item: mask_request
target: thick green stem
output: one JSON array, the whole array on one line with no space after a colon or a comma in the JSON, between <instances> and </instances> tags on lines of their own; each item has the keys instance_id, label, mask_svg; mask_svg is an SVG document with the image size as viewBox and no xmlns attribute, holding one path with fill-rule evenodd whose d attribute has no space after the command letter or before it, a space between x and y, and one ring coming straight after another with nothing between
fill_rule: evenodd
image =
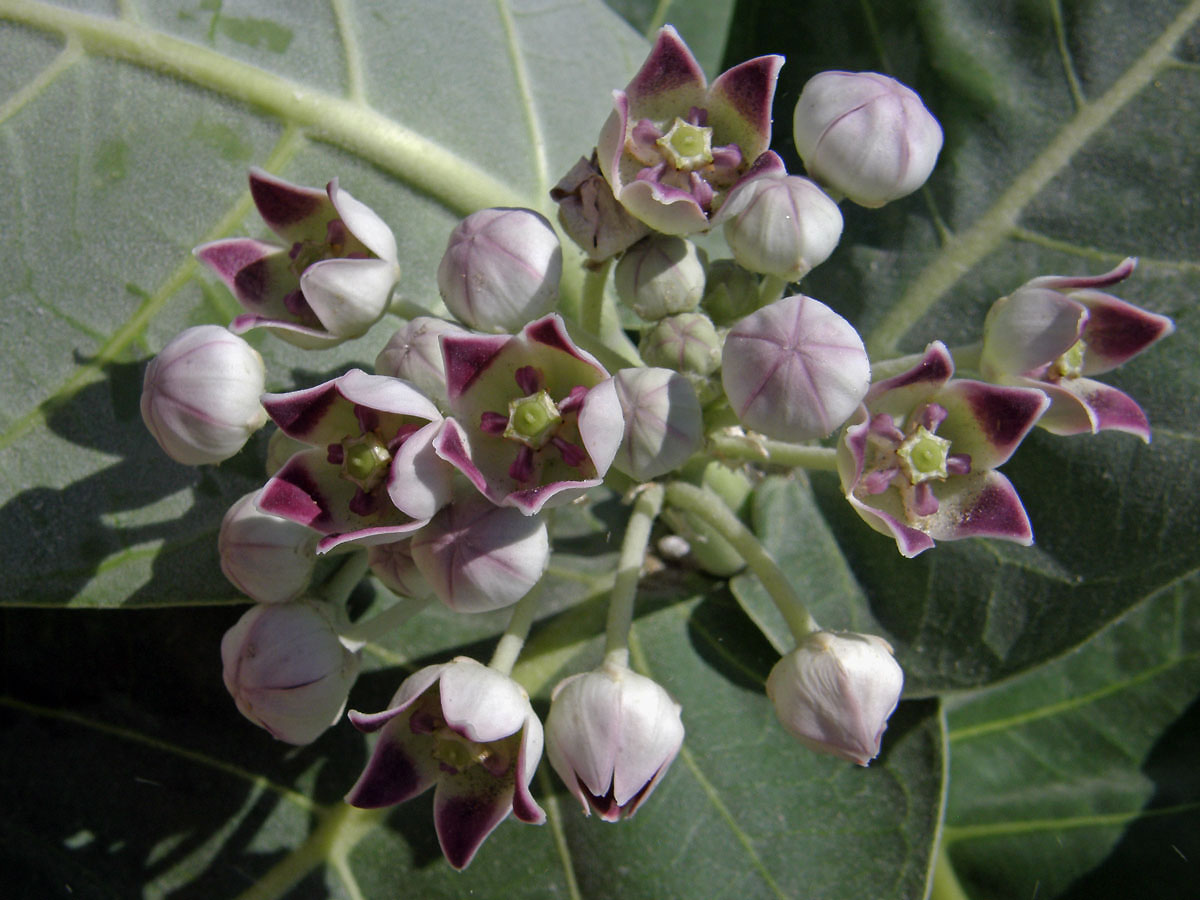
<instances>
[{"instance_id":1,"label":"thick green stem","mask_svg":"<svg viewBox=\"0 0 1200 900\"><path fill-rule=\"evenodd\" d=\"M764 438L758 435L710 434L708 438L708 447L714 455L722 459L747 461L767 465L825 471L837 471L837 454L835 448L801 444L794 444Z\"/></svg>"},{"instance_id":2,"label":"thick green stem","mask_svg":"<svg viewBox=\"0 0 1200 900\"><path fill-rule=\"evenodd\" d=\"M765 588L784 618L797 643L820 628L795 592L777 563L757 538L725 504L713 492L682 482L672 482L666 489L666 502L679 509L693 514L707 523L735 548Z\"/></svg>"},{"instance_id":3,"label":"thick green stem","mask_svg":"<svg viewBox=\"0 0 1200 900\"><path fill-rule=\"evenodd\" d=\"M594 268L589 267L585 270L583 291L581 301L581 323L584 329L593 335L600 336L603 332L602 328L605 294L605 289L611 264L611 259Z\"/></svg>"},{"instance_id":4,"label":"thick green stem","mask_svg":"<svg viewBox=\"0 0 1200 900\"><path fill-rule=\"evenodd\" d=\"M335 573L318 589L313 592L321 599L334 604L343 604L368 572L367 553L360 550L349 555Z\"/></svg>"},{"instance_id":5,"label":"thick green stem","mask_svg":"<svg viewBox=\"0 0 1200 900\"><path fill-rule=\"evenodd\" d=\"M374 640L398 628L429 605L433 599L433 595L423 598L403 598L380 613L356 623L343 630L340 635L343 641L361 645Z\"/></svg>"},{"instance_id":6,"label":"thick green stem","mask_svg":"<svg viewBox=\"0 0 1200 900\"><path fill-rule=\"evenodd\" d=\"M766 275L761 280L759 286L759 307L766 306L781 299L788 285L787 281L776 276Z\"/></svg>"},{"instance_id":7,"label":"thick green stem","mask_svg":"<svg viewBox=\"0 0 1200 900\"><path fill-rule=\"evenodd\" d=\"M660 484L652 483L643 487L637 497L627 526L620 553L607 618L605 662L620 666L628 666L628 639L633 617L634 604L639 580L653 523L662 506L664 490Z\"/></svg>"},{"instance_id":8,"label":"thick green stem","mask_svg":"<svg viewBox=\"0 0 1200 900\"><path fill-rule=\"evenodd\" d=\"M510 675L515 664L523 648L540 602L544 582L544 578L528 592L516 605L508 627L498 642L489 666L505 675Z\"/></svg>"}]
</instances>

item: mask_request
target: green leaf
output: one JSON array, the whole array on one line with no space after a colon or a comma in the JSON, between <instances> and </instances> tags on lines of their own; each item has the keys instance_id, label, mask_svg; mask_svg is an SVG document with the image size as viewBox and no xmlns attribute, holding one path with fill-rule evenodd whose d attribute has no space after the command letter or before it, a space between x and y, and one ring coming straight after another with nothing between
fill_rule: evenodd
<instances>
[{"instance_id":1,"label":"green leaf","mask_svg":"<svg viewBox=\"0 0 1200 900\"><path fill-rule=\"evenodd\" d=\"M945 840L954 866L970 897L1048 897L1096 898L1188 896L1194 887L1193 861L1200 849L1200 778L1196 771L1198 723L1194 688L1200 679L1200 586L1193 576L1141 603L1078 650L1016 680L953 703L949 715L952 764Z\"/></svg>"}]
</instances>

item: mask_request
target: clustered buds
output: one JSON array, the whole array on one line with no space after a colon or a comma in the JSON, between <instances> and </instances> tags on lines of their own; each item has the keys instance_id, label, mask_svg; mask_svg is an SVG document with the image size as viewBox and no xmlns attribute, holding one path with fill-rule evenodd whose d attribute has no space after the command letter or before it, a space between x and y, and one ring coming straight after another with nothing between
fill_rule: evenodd
<instances>
[{"instance_id":1,"label":"clustered buds","mask_svg":"<svg viewBox=\"0 0 1200 900\"><path fill-rule=\"evenodd\" d=\"M489 666L463 656L416 671L381 712L348 714L357 729L377 736L369 760L346 800L365 809L399 804L433 787L437 836L449 864L461 870L509 813L529 824L546 820L529 787L543 750L543 727L525 690L511 675L552 560L551 513L607 485L633 504L613 593L604 663L553 688L544 738L550 764L585 811L611 823L634 815L666 775L684 740L683 710L662 685L628 668L628 641L638 560L655 538L662 557L723 578L766 565L747 523L759 473L753 464L835 467L849 507L910 558L942 541L981 537L1031 544L1033 528L1013 484L999 471L1036 424L1059 436L1119 430L1150 440L1148 419L1134 399L1096 379L1172 332L1172 321L1100 291L1133 273L1133 259L1102 275L1036 277L991 306L972 378L957 377L954 353L938 340L913 359L871 362L857 329L836 307L790 287L835 254L844 226L839 199L874 208L904 197L927 181L942 146L942 129L912 89L878 73L822 72L806 84L794 112L794 139L807 175L791 174L771 146L772 104L781 57L763 56L733 67L709 84L688 47L668 25L625 90L618 90L590 157L582 157L550 192L562 231L583 250L585 288L564 276L564 253L554 226L537 211L505 207L477 210L451 232L435 278L448 317L413 315L375 345L374 373L353 367L318 384L268 392L264 359L238 334L259 328L301 348L320 350L365 335L388 314L399 271L395 236L379 216L332 180L324 190L295 185L255 168L249 175L251 197L276 241L228 237L193 251L246 309L229 324L189 327L147 365L141 407L146 426L170 458L192 466L232 458L269 419L265 484L231 506L217 536L221 567L231 585L254 602L221 643L224 682L240 713L281 741L305 745L342 717L365 644L435 600L452 613L480 616L513 606L512 621ZM864 766L875 758L905 680L883 637L825 631L795 609L784 612L797 643L772 669L765 687L784 729L806 746ZM397 599L368 619L350 623L345 600L367 570ZM719 227L733 258L709 260L702 235ZM782 610L778 573L762 580Z\"/></svg>"}]
</instances>

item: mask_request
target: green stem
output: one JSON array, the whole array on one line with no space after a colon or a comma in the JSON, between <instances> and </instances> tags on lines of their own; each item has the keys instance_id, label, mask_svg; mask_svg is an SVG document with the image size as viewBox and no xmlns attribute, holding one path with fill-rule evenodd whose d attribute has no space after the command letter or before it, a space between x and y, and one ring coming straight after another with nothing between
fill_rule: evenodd
<instances>
[{"instance_id":1,"label":"green stem","mask_svg":"<svg viewBox=\"0 0 1200 900\"><path fill-rule=\"evenodd\" d=\"M628 639L633 617L634 604L639 580L653 524L662 506L664 490L660 484L652 483L644 486L638 495L628 522L620 553L608 612L606 633L605 662L624 667L628 665Z\"/></svg>"},{"instance_id":2,"label":"green stem","mask_svg":"<svg viewBox=\"0 0 1200 900\"><path fill-rule=\"evenodd\" d=\"M361 645L374 640L398 628L429 605L435 598L431 595L423 598L402 598L378 614L355 623L342 631L340 636L345 641Z\"/></svg>"},{"instance_id":3,"label":"green stem","mask_svg":"<svg viewBox=\"0 0 1200 900\"><path fill-rule=\"evenodd\" d=\"M353 552L324 584L314 592L322 599L333 604L343 604L368 572L367 552L360 550Z\"/></svg>"},{"instance_id":4,"label":"green stem","mask_svg":"<svg viewBox=\"0 0 1200 900\"><path fill-rule=\"evenodd\" d=\"M711 526L736 549L770 595L786 622L797 643L820 628L795 592L777 563L757 538L725 504L713 492L682 482L672 482L666 489L666 502L672 506L695 515Z\"/></svg>"},{"instance_id":5,"label":"green stem","mask_svg":"<svg viewBox=\"0 0 1200 900\"><path fill-rule=\"evenodd\" d=\"M724 459L739 460L768 465L824 471L837 471L837 448L788 443L764 438L758 435L710 434L707 439L708 446L715 456Z\"/></svg>"},{"instance_id":6,"label":"green stem","mask_svg":"<svg viewBox=\"0 0 1200 900\"><path fill-rule=\"evenodd\" d=\"M759 286L759 307L766 306L781 299L788 285L787 281L777 276L767 275L762 277Z\"/></svg>"},{"instance_id":7,"label":"green stem","mask_svg":"<svg viewBox=\"0 0 1200 900\"><path fill-rule=\"evenodd\" d=\"M516 605L507 629L498 642L489 666L505 675L511 675L512 670L523 648L537 610L540 604L545 578L528 592Z\"/></svg>"},{"instance_id":8,"label":"green stem","mask_svg":"<svg viewBox=\"0 0 1200 900\"><path fill-rule=\"evenodd\" d=\"M581 324L585 330L596 336L602 335L605 289L612 260L608 260L595 267L586 267L584 277L584 283L581 300Z\"/></svg>"}]
</instances>

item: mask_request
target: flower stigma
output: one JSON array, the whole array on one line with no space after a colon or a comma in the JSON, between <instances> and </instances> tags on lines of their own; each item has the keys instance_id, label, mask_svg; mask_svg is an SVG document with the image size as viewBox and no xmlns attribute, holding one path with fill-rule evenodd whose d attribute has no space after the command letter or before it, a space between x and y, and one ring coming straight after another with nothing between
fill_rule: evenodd
<instances>
[{"instance_id":1,"label":"flower stigma","mask_svg":"<svg viewBox=\"0 0 1200 900\"><path fill-rule=\"evenodd\" d=\"M929 431L924 425L921 425L897 447L895 452L900 461L901 469L913 485L933 479L945 479L949 474L947 464L951 442Z\"/></svg>"},{"instance_id":2,"label":"flower stigma","mask_svg":"<svg viewBox=\"0 0 1200 900\"><path fill-rule=\"evenodd\" d=\"M656 142L672 166L679 170L688 171L710 164L713 160L712 143L712 128L689 123L677 116L670 130L660 138Z\"/></svg>"},{"instance_id":3,"label":"flower stigma","mask_svg":"<svg viewBox=\"0 0 1200 900\"><path fill-rule=\"evenodd\" d=\"M1052 368L1061 378L1073 378L1081 376L1083 372L1083 363L1085 346L1083 340L1079 339L1068 350L1055 360Z\"/></svg>"},{"instance_id":4,"label":"flower stigma","mask_svg":"<svg viewBox=\"0 0 1200 900\"><path fill-rule=\"evenodd\" d=\"M562 420L557 406L546 391L542 390L536 393L510 402L508 423L503 433L504 437L517 441L533 449L539 449L550 442Z\"/></svg>"}]
</instances>

